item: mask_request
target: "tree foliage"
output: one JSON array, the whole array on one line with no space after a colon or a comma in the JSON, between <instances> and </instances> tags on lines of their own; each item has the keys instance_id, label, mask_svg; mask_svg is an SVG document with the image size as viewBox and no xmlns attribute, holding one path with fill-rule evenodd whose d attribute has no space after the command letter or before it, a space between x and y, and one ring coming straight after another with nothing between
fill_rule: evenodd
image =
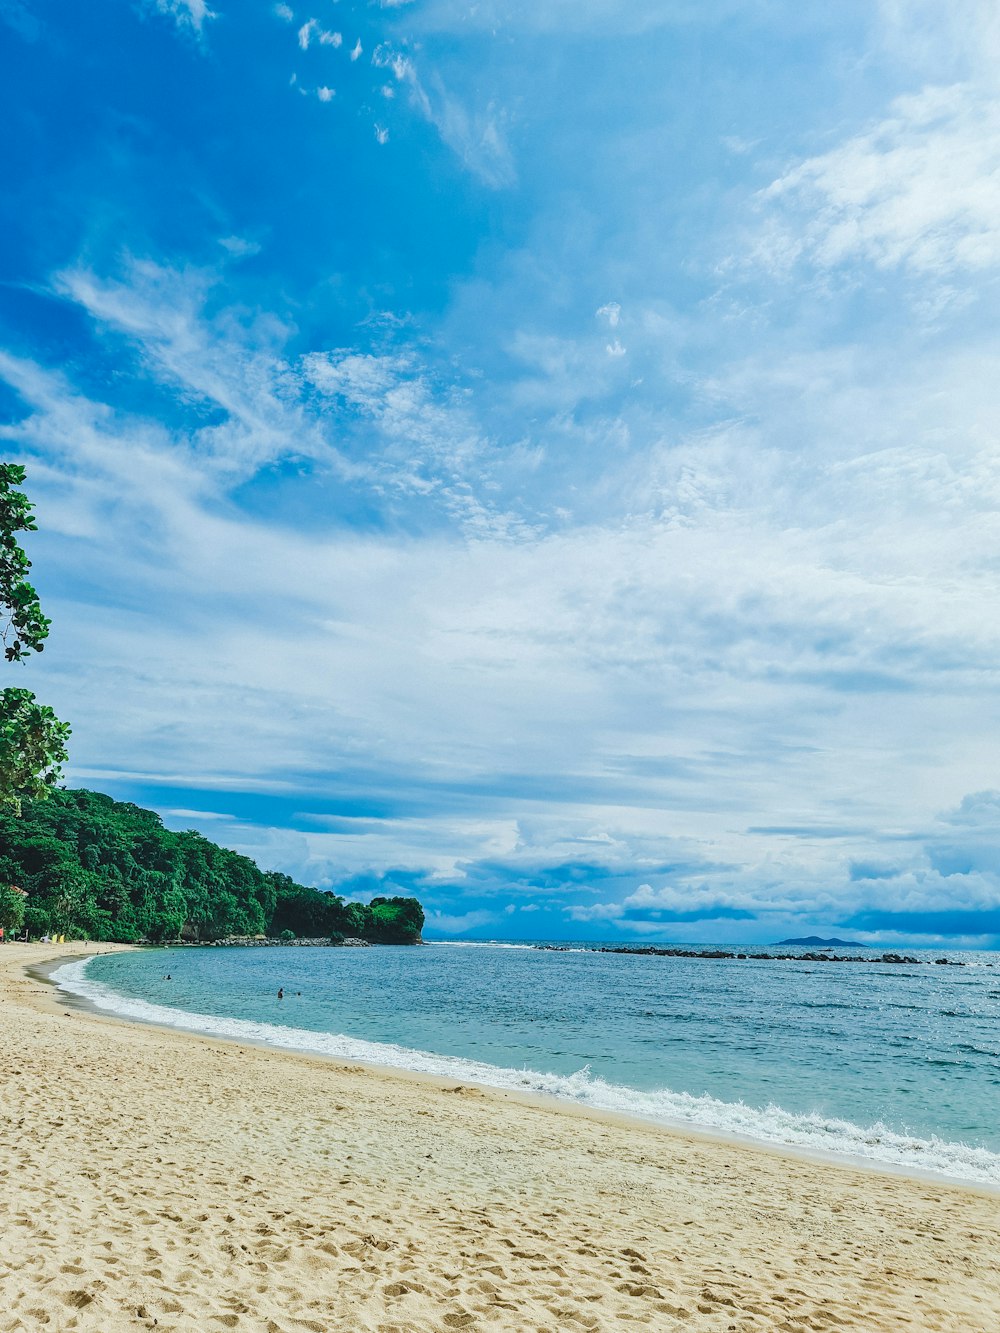
<instances>
[{"instance_id":1,"label":"tree foliage","mask_svg":"<svg viewBox=\"0 0 1000 1333\"><path fill-rule=\"evenodd\" d=\"M25 911L25 901L22 895L12 886L0 885L0 927L9 932L20 928L23 922Z\"/></svg>"},{"instance_id":2,"label":"tree foliage","mask_svg":"<svg viewBox=\"0 0 1000 1333\"><path fill-rule=\"evenodd\" d=\"M31 564L17 539L18 533L37 529L30 500L19 488L25 482L26 472L21 465L0 463L0 633L7 661L20 661L27 651L42 652L51 621L43 615L37 593L27 579Z\"/></svg>"},{"instance_id":3,"label":"tree foliage","mask_svg":"<svg viewBox=\"0 0 1000 1333\"><path fill-rule=\"evenodd\" d=\"M207 942L230 935L276 935L288 930L298 937L356 936L380 943L415 943L420 937L424 912L415 898L375 898L370 905L343 901L339 896L298 884L285 874L261 871L251 859L217 845L193 831L175 833L165 829L156 813L91 791L55 789L46 800L24 799L20 818L0 808L0 885L17 885L26 890L23 926L32 935L55 932L88 939L159 942L182 938Z\"/></svg>"},{"instance_id":4,"label":"tree foliage","mask_svg":"<svg viewBox=\"0 0 1000 1333\"><path fill-rule=\"evenodd\" d=\"M9 687L0 692L0 807L8 806L19 813L22 797L43 798L61 776L61 765L67 758L66 744L71 728L60 721L50 707L38 703L30 690ZM19 533L36 530L31 503L20 488L25 479L25 469L18 464L0 463L0 637L7 662L21 662L29 652L42 652L51 622L43 615L37 593L26 577L32 566L18 540Z\"/></svg>"},{"instance_id":5,"label":"tree foliage","mask_svg":"<svg viewBox=\"0 0 1000 1333\"><path fill-rule=\"evenodd\" d=\"M61 775L61 765L67 758L66 742L70 733L69 725L61 722L50 707L38 703L31 691L13 687L0 691L0 806L7 805L19 810L22 797L44 798Z\"/></svg>"}]
</instances>

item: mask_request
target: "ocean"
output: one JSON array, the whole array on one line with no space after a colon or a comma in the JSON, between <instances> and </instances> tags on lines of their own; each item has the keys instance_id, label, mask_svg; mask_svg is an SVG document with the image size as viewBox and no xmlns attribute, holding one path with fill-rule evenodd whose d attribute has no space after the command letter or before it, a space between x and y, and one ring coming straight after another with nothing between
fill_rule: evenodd
<instances>
[{"instance_id":1,"label":"ocean","mask_svg":"<svg viewBox=\"0 0 1000 1333\"><path fill-rule=\"evenodd\" d=\"M412 948L178 948L99 956L61 966L52 976L60 987L105 1011L155 1023L557 1098L662 1123L735 1136L1000 1187L1000 954L956 953L966 966L808 962L793 948L777 961L683 959L595 952L592 945L551 950L534 944L434 943ZM941 954L906 953L929 962Z\"/></svg>"}]
</instances>

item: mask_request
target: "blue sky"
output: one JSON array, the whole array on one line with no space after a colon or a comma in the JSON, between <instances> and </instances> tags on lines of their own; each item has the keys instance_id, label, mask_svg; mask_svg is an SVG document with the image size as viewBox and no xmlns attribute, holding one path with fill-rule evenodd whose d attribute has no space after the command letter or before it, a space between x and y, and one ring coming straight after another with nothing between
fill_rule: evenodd
<instances>
[{"instance_id":1,"label":"blue sky","mask_svg":"<svg viewBox=\"0 0 1000 1333\"><path fill-rule=\"evenodd\" d=\"M17 675L74 725L70 781L142 803L293 875L352 896L415 891L436 935L753 941L817 931L881 942L985 944L1000 941L1000 475L996 316L1000 259L1000 21L991 3L872 0L808 7L785 0L431 0L265 4L250 0L106 0L94 6L0 0L5 188L0 203L0 417L4 455L25 462L41 526L29 549L53 632L46 652Z\"/></svg>"}]
</instances>

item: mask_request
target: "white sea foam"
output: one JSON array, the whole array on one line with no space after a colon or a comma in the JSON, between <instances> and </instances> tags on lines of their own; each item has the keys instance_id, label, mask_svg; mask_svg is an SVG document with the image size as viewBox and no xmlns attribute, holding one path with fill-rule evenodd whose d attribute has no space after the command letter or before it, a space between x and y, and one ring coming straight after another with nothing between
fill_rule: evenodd
<instances>
[{"instance_id":1,"label":"white sea foam","mask_svg":"<svg viewBox=\"0 0 1000 1333\"><path fill-rule=\"evenodd\" d=\"M511 950L522 950L537 951L539 946L529 943L497 941L441 940L424 941L424 946L470 949L483 948Z\"/></svg>"},{"instance_id":2,"label":"white sea foam","mask_svg":"<svg viewBox=\"0 0 1000 1333\"><path fill-rule=\"evenodd\" d=\"M458 940L431 940L422 942L426 946L467 949L486 949L539 951L565 953L593 953L598 951L592 946L572 946L500 941Z\"/></svg>"},{"instance_id":3,"label":"white sea foam","mask_svg":"<svg viewBox=\"0 0 1000 1333\"><path fill-rule=\"evenodd\" d=\"M440 1055L395 1045L267 1023L188 1012L126 996L87 976L88 959L62 965L51 976L59 987L110 1013L151 1023L380 1066L417 1072L507 1090L553 1096L599 1110L616 1112L677 1127L705 1130L826 1154L833 1154L914 1171L1000 1187L1000 1155L985 1149L934 1137L923 1139L899 1133L879 1123L866 1127L817 1114L795 1114L773 1104L763 1108L663 1089L644 1091L607 1082L591 1075L587 1067L570 1076L501 1067L459 1057Z\"/></svg>"}]
</instances>

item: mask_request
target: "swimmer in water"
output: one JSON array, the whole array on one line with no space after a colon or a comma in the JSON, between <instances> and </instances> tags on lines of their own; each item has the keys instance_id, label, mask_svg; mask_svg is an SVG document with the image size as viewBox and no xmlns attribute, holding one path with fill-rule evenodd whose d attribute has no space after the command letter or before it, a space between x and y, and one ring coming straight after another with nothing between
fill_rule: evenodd
<instances>
[{"instance_id":1,"label":"swimmer in water","mask_svg":"<svg viewBox=\"0 0 1000 1333\"><path fill-rule=\"evenodd\" d=\"M277 997L279 1000L283 1000L284 996L283 988L279 988L277 993Z\"/></svg>"}]
</instances>

